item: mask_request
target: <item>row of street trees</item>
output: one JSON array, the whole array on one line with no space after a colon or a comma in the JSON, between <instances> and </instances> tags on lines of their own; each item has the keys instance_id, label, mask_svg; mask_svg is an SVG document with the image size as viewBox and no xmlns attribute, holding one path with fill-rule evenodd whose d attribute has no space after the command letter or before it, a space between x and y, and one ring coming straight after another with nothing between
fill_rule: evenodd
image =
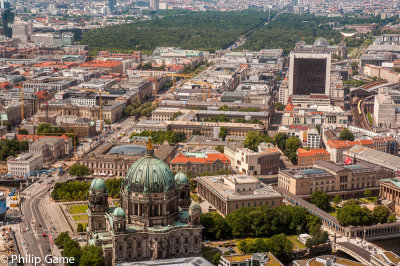
<instances>
[{"instance_id":1,"label":"row of street trees","mask_svg":"<svg viewBox=\"0 0 400 266\"><path fill-rule=\"evenodd\" d=\"M58 247L62 249L62 256L70 258L73 257L74 261L71 263L66 264L72 266L80 266L104 266L105 264L103 256L103 252L101 247L94 245L88 245L81 248L78 242L74 240L69 236L68 232L62 232L55 240L54 242Z\"/></svg>"}]
</instances>

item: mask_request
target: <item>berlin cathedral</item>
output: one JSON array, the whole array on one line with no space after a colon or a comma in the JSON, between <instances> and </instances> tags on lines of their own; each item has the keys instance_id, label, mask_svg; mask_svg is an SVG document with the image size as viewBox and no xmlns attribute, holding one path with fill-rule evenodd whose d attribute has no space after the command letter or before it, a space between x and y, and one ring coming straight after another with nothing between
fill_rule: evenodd
<instances>
[{"instance_id":1,"label":"berlin cathedral","mask_svg":"<svg viewBox=\"0 0 400 266\"><path fill-rule=\"evenodd\" d=\"M119 207L110 207L108 203L108 194L104 179L96 178L92 181L89 191L89 205L88 212L89 220L87 229L88 239L88 244L97 245L102 247L106 265L115 265L120 263L160 259L186 257L192 257L201 255L202 238L201 211L200 205L190 199L190 192L189 181L186 175L180 172L174 176L167 164L154 156L154 149L149 139L146 155L131 165L122 183Z\"/></svg>"}]
</instances>

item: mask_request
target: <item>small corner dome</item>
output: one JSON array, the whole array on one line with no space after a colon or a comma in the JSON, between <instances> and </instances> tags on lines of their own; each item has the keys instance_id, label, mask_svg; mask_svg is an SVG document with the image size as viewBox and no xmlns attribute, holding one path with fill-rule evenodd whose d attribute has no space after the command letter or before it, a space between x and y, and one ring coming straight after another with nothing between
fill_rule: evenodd
<instances>
[{"instance_id":1,"label":"small corner dome","mask_svg":"<svg viewBox=\"0 0 400 266\"><path fill-rule=\"evenodd\" d=\"M117 207L113 212L113 216L116 217L125 217L125 212L121 207Z\"/></svg>"},{"instance_id":2,"label":"small corner dome","mask_svg":"<svg viewBox=\"0 0 400 266\"><path fill-rule=\"evenodd\" d=\"M314 46L328 46L328 43L326 39L321 37L319 38L315 41Z\"/></svg>"},{"instance_id":3,"label":"small corner dome","mask_svg":"<svg viewBox=\"0 0 400 266\"><path fill-rule=\"evenodd\" d=\"M183 172L180 172L176 174L174 178L176 183L176 184L180 185L178 184L187 184L189 183L188 178Z\"/></svg>"},{"instance_id":4,"label":"small corner dome","mask_svg":"<svg viewBox=\"0 0 400 266\"><path fill-rule=\"evenodd\" d=\"M199 205L200 204L194 201L192 201L189 207L189 213L199 211L201 211L201 206Z\"/></svg>"},{"instance_id":5,"label":"small corner dome","mask_svg":"<svg viewBox=\"0 0 400 266\"><path fill-rule=\"evenodd\" d=\"M105 190L106 188L106 184L104 180L100 178L96 178L91 182L90 189L97 190Z\"/></svg>"}]
</instances>

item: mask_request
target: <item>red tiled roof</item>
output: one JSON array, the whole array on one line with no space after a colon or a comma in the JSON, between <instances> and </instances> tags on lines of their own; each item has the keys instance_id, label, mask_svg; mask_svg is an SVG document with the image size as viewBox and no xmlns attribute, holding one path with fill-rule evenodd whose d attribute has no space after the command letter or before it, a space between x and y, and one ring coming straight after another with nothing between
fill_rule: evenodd
<instances>
[{"instance_id":1,"label":"red tiled roof","mask_svg":"<svg viewBox=\"0 0 400 266\"><path fill-rule=\"evenodd\" d=\"M319 155L329 155L331 154L324 149L312 149L308 151L304 149L300 148L297 150L298 156L299 157L303 157Z\"/></svg>"},{"instance_id":2,"label":"red tiled roof","mask_svg":"<svg viewBox=\"0 0 400 266\"><path fill-rule=\"evenodd\" d=\"M31 140L35 141L39 139L46 138L62 138L66 140L67 140L71 139L66 135L58 136L40 135L16 135L16 137L18 141ZM6 136L2 137L5 138L5 137Z\"/></svg>"},{"instance_id":3,"label":"red tiled roof","mask_svg":"<svg viewBox=\"0 0 400 266\"><path fill-rule=\"evenodd\" d=\"M118 66L122 64L122 62L118 61L90 61L80 64L81 67L96 67L109 68L113 68Z\"/></svg>"},{"instance_id":4,"label":"red tiled roof","mask_svg":"<svg viewBox=\"0 0 400 266\"><path fill-rule=\"evenodd\" d=\"M286 107L284 111L286 112L287 111L293 111L294 109L294 105L290 102L289 102Z\"/></svg>"},{"instance_id":5,"label":"red tiled roof","mask_svg":"<svg viewBox=\"0 0 400 266\"><path fill-rule=\"evenodd\" d=\"M180 152L171 162L171 164L180 163L186 163L188 162L200 164L210 164L218 160L222 161L222 162L227 164L231 162L230 161L225 154L221 153L207 153L207 157L205 158L188 157L184 154Z\"/></svg>"}]
</instances>

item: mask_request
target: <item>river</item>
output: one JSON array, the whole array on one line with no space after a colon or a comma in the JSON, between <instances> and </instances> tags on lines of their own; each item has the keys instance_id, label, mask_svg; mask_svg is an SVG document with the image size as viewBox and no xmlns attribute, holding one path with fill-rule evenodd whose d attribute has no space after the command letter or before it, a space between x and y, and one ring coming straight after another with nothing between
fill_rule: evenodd
<instances>
[{"instance_id":1,"label":"river","mask_svg":"<svg viewBox=\"0 0 400 266\"><path fill-rule=\"evenodd\" d=\"M377 241L372 241L372 243L386 250L391 251L399 256L400 256L400 238L395 238L397 239L392 239Z\"/></svg>"}]
</instances>

